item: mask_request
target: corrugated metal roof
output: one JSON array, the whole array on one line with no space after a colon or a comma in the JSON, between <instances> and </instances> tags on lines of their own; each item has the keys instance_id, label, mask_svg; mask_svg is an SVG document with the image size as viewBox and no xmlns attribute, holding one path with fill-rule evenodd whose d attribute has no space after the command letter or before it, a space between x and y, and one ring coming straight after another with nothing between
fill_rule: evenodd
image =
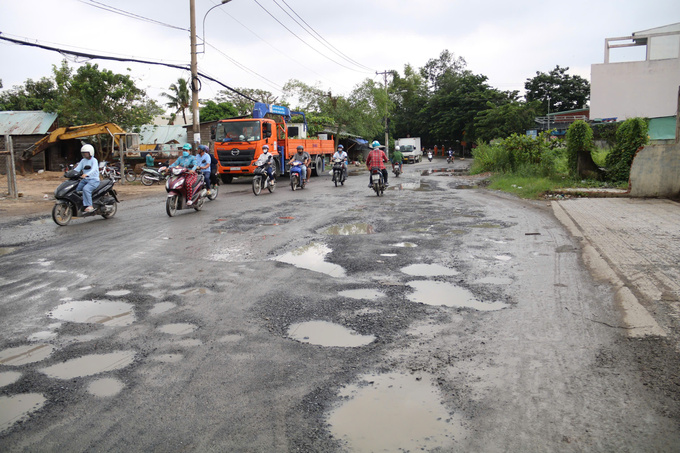
<instances>
[{"instance_id":1,"label":"corrugated metal roof","mask_svg":"<svg viewBox=\"0 0 680 453\"><path fill-rule=\"evenodd\" d=\"M140 144L150 145L151 144L162 144L175 142L183 144L187 142L187 131L182 125L169 125L167 126L143 126L139 132L140 138Z\"/></svg>"},{"instance_id":2,"label":"corrugated metal roof","mask_svg":"<svg viewBox=\"0 0 680 453\"><path fill-rule=\"evenodd\" d=\"M39 135L46 134L57 118L57 114L40 111L6 111L0 113L0 135Z\"/></svg>"}]
</instances>

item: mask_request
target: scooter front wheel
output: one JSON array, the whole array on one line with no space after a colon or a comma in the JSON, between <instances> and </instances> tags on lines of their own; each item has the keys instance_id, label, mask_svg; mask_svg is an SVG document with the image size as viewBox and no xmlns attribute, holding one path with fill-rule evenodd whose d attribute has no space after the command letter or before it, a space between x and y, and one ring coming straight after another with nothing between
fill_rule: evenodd
<instances>
[{"instance_id":1,"label":"scooter front wheel","mask_svg":"<svg viewBox=\"0 0 680 453\"><path fill-rule=\"evenodd\" d=\"M255 196L258 196L261 192L261 177L257 176L256 175L253 179L252 184L252 189Z\"/></svg>"},{"instance_id":2,"label":"scooter front wheel","mask_svg":"<svg viewBox=\"0 0 680 453\"><path fill-rule=\"evenodd\" d=\"M171 217L175 215L177 210L178 196L174 195L166 198L166 211L167 215Z\"/></svg>"},{"instance_id":3,"label":"scooter front wheel","mask_svg":"<svg viewBox=\"0 0 680 453\"><path fill-rule=\"evenodd\" d=\"M58 203L53 206L52 215L53 221L57 224L61 226L65 226L69 224L73 216L73 211L72 206L68 203Z\"/></svg>"}]
</instances>

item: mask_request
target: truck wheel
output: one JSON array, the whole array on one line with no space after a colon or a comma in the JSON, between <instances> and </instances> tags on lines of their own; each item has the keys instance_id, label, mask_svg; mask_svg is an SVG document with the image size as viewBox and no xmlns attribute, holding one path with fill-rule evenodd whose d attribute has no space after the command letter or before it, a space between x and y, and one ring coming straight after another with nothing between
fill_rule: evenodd
<instances>
[{"instance_id":1,"label":"truck wheel","mask_svg":"<svg viewBox=\"0 0 680 453\"><path fill-rule=\"evenodd\" d=\"M315 167L313 171L312 172L312 176L320 176L323 172L324 168L324 161L322 156L317 156L316 160L315 161Z\"/></svg>"},{"instance_id":2,"label":"truck wheel","mask_svg":"<svg viewBox=\"0 0 680 453\"><path fill-rule=\"evenodd\" d=\"M233 179L233 176L229 174L221 174L221 180L226 184L231 184Z\"/></svg>"}]
</instances>

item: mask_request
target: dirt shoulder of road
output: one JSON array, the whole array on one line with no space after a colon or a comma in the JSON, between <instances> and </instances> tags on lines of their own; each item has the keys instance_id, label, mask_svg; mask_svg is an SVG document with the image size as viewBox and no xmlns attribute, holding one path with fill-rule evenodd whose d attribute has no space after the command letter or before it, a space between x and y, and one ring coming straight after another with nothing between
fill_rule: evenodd
<instances>
[{"instance_id":1,"label":"dirt shoulder of road","mask_svg":"<svg viewBox=\"0 0 680 453\"><path fill-rule=\"evenodd\" d=\"M19 197L15 199L8 196L6 181L6 175L1 175L4 184L0 185L0 217L11 217L49 214L54 204L54 191L64 179L62 172L46 171L48 172L35 173L23 176L17 174L17 184ZM151 186L144 186L138 181L123 184L117 183L115 188L121 200L128 200L156 194L164 191L164 186L156 184Z\"/></svg>"}]
</instances>

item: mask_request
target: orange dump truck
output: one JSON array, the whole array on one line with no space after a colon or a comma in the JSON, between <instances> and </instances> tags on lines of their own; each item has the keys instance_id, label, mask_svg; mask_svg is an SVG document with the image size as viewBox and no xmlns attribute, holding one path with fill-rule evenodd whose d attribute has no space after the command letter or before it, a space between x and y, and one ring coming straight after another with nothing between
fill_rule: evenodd
<instances>
[{"instance_id":1,"label":"orange dump truck","mask_svg":"<svg viewBox=\"0 0 680 453\"><path fill-rule=\"evenodd\" d=\"M230 183L235 176L252 175L256 167L255 162L262 152L262 146L266 144L275 158L277 174L285 174L288 169L287 165L290 158L296 151L297 146L301 145L311 157L311 175L319 176L334 152L334 140L320 139L294 138L291 137L306 137L306 118L303 112L292 112L286 107L255 102L252 118L237 118L220 120L210 134L214 144L214 156L218 161L217 170L223 182ZM302 115L305 123L295 126L291 125L291 115Z\"/></svg>"}]
</instances>

